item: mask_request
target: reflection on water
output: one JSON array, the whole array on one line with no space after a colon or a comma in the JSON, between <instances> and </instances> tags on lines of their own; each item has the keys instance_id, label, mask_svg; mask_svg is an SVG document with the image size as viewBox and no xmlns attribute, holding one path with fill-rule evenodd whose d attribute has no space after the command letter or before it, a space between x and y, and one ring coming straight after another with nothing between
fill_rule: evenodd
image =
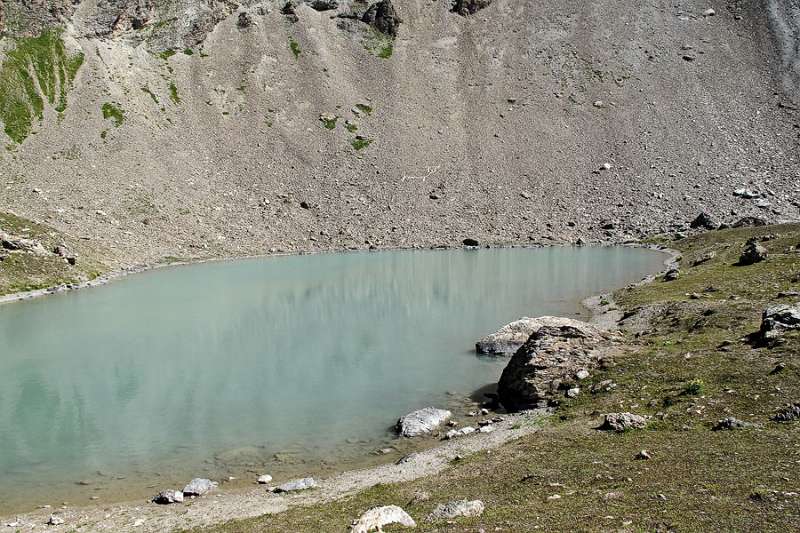
<instances>
[{"instance_id":1,"label":"reflection on water","mask_svg":"<svg viewBox=\"0 0 800 533\"><path fill-rule=\"evenodd\" d=\"M126 477L142 486L192 476L203 465L225 464L257 465L286 450L317 457L334 457L347 442L386 440L388 425L402 413L433 403L446 404L445 390L465 394L498 378L503 362L476 357L470 353L475 339L522 315L574 314L582 297L638 279L662 266L662 254L626 248L547 249L372 253L290 257L209 264L162 270L124 279L106 287L0 307L0 500L13 504L45 487L71 486L76 480Z\"/></svg>"}]
</instances>

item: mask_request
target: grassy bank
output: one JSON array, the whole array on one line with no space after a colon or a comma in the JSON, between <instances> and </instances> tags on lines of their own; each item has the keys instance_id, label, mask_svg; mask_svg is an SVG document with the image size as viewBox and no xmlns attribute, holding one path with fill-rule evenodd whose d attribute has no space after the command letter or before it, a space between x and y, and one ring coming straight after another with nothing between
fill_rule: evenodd
<instances>
[{"instance_id":1,"label":"grassy bank","mask_svg":"<svg viewBox=\"0 0 800 533\"><path fill-rule=\"evenodd\" d=\"M0 249L0 296L20 292L48 288L64 284L77 283L93 279L105 270L105 266L94 258L99 256L91 245L65 235L46 225L33 222L9 213L0 212L0 231L19 237L36 241L42 244L46 251L51 252L56 246L63 245L77 256L76 265L70 265L63 257L50 253L40 255L23 251L11 251Z\"/></svg>"},{"instance_id":2,"label":"grassy bank","mask_svg":"<svg viewBox=\"0 0 800 533\"><path fill-rule=\"evenodd\" d=\"M341 500L309 508L295 508L277 515L227 523L209 530L222 533L258 531L344 531L352 519L374 506L396 504L408 511L425 531L554 531L595 530L664 531L761 530L788 531L800 529L800 482L796 467L800 457L800 423L781 424L769 421L776 408L788 402L800 401L800 334L787 335L785 343L774 348L754 348L743 339L758 329L760 313L768 303L800 300L777 297L780 291L800 290L800 253L789 249L800 245L800 225L717 231L668 244L683 254L680 279L617 291L614 299L630 317L624 345L611 367L594 373L588 381L613 380L618 386L610 392L598 394L585 393L565 403L541 431L493 451L463 458L441 475L412 482L382 485ZM428 523L425 518L438 503L461 498L484 500L487 510L481 517ZM629 411L654 417L647 429L620 434L597 432L601 412ZM746 267L734 266L747 238L767 236L768 261ZM729 415L754 424L751 428L735 431L712 431L713 424ZM713 259L697 266L689 266L709 250L717 253ZM649 460L636 460L636 454L645 448L652 456Z\"/></svg>"}]
</instances>

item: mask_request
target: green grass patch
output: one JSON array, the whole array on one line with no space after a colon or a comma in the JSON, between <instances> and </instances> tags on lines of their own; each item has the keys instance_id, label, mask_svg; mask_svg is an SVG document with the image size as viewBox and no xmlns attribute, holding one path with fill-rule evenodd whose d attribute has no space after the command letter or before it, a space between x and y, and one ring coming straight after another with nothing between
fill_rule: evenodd
<instances>
[{"instance_id":1,"label":"green grass patch","mask_svg":"<svg viewBox=\"0 0 800 533\"><path fill-rule=\"evenodd\" d=\"M51 29L45 31L38 36L14 39L14 47L8 51L0 69L0 116L6 135L16 143L22 143L31 133L34 121L42 119L45 107L48 103L59 113L66 111L67 104L67 96L77 73L84 61L83 53L68 54L61 37L62 29Z\"/></svg>"},{"instance_id":2,"label":"green grass patch","mask_svg":"<svg viewBox=\"0 0 800 533\"><path fill-rule=\"evenodd\" d=\"M322 114L319 119L325 129L332 130L336 128L337 121L339 117L334 115L330 115Z\"/></svg>"},{"instance_id":3,"label":"green grass patch","mask_svg":"<svg viewBox=\"0 0 800 533\"><path fill-rule=\"evenodd\" d=\"M189 49L188 47L183 50L183 54L189 56L190 56L194 55L194 51L190 48Z\"/></svg>"},{"instance_id":4,"label":"green grass patch","mask_svg":"<svg viewBox=\"0 0 800 533\"><path fill-rule=\"evenodd\" d=\"M116 103L107 102L102 105L101 109L102 113L104 119L111 120L115 127L119 127L123 124L125 119L124 112Z\"/></svg>"},{"instance_id":5,"label":"green grass patch","mask_svg":"<svg viewBox=\"0 0 800 533\"><path fill-rule=\"evenodd\" d=\"M373 141L373 140L367 138L361 137L357 137L351 140L351 146L357 151L363 150L369 146Z\"/></svg>"},{"instance_id":6,"label":"green grass patch","mask_svg":"<svg viewBox=\"0 0 800 533\"><path fill-rule=\"evenodd\" d=\"M357 103L355 106L359 111L369 116L373 113L373 109L370 105L362 103Z\"/></svg>"},{"instance_id":7,"label":"green grass patch","mask_svg":"<svg viewBox=\"0 0 800 533\"><path fill-rule=\"evenodd\" d=\"M390 59L393 53L393 47L394 41L392 37L371 28L363 39L362 43L365 49L370 53L382 59Z\"/></svg>"},{"instance_id":8,"label":"green grass patch","mask_svg":"<svg viewBox=\"0 0 800 533\"><path fill-rule=\"evenodd\" d=\"M181 99L179 95L178 89L174 82L170 82L169 91L170 100L176 105L181 103Z\"/></svg>"},{"instance_id":9,"label":"green grass patch","mask_svg":"<svg viewBox=\"0 0 800 533\"><path fill-rule=\"evenodd\" d=\"M349 133L354 133L358 130L358 126L355 124L351 122L346 122L345 127Z\"/></svg>"},{"instance_id":10,"label":"green grass patch","mask_svg":"<svg viewBox=\"0 0 800 533\"><path fill-rule=\"evenodd\" d=\"M173 56L177 54L177 50L170 48L162 51L157 55L163 60L167 61Z\"/></svg>"},{"instance_id":11,"label":"green grass patch","mask_svg":"<svg viewBox=\"0 0 800 533\"><path fill-rule=\"evenodd\" d=\"M294 55L295 59L298 59L302 52L299 44L293 37L289 37L289 48L293 55Z\"/></svg>"}]
</instances>

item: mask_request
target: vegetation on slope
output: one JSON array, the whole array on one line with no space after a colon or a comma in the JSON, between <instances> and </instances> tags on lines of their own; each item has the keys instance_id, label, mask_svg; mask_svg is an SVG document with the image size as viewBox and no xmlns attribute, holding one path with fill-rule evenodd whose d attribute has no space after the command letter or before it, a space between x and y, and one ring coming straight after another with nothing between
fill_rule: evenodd
<instances>
[{"instance_id":1,"label":"vegetation on slope","mask_svg":"<svg viewBox=\"0 0 800 533\"><path fill-rule=\"evenodd\" d=\"M83 53L67 54L61 35L61 30L51 29L43 32L37 37L16 38L14 48L8 51L4 60L0 66L0 119L3 123L5 134L17 143L22 143L31 132L34 120L43 118L45 105L49 103L57 112L63 112L67 105L67 95L84 58Z\"/></svg>"},{"instance_id":2,"label":"vegetation on slope","mask_svg":"<svg viewBox=\"0 0 800 533\"><path fill-rule=\"evenodd\" d=\"M542 430L491 452L465 457L441 475L412 482L381 485L341 500L309 508L295 508L277 515L232 522L210 529L219 533L262 531L344 531L352 519L374 506L396 504L408 511L425 531L535 531L616 530L643 531L787 531L800 529L800 477L796 471L800 453L800 422L779 423L769 420L778 406L800 400L800 333L787 334L785 343L771 349L751 346L744 338L758 329L761 310L770 303L799 300L778 298L778 292L800 289L800 225L714 231L670 244L684 254L679 281L661 281L616 292L616 302L634 321L651 317L637 334L627 333L623 351L606 370L596 371L588 380L593 383L611 379L618 386L609 392L589 394L590 384L578 398L566 401ZM461 498L484 500L487 510L481 517L432 522L424 519L438 503ZM654 417L646 430L614 434L598 431L601 413L629 411ZM734 266L747 238L775 235L763 243L770 253L768 261L746 267ZM733 431L712 431L716 421L729 415L754 424L752 428ZM713 249L717 256L700 266L690 266L695 258ZM647 461L635 458L643 448L653 457ZM431 499L417 497L422 491L431 494Z\"/></svg>"}]
</instances>

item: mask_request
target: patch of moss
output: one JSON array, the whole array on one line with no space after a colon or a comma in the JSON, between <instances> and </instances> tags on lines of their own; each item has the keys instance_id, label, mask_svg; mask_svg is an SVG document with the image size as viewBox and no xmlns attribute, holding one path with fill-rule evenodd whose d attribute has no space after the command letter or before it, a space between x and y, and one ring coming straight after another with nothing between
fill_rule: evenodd
<instances>
[{"instance_id":1,"label":"patch of moss","mask_svg":"<svg viewBox=\"0 0 800 533\"><path fill-rule=\"evenodd\" d=\"M367 148L374 140L363 137L357 137L351 141L351 146L357 151Z\"/></svg>"},{"instance_id":2,"label":"patch of moss","mask_svg":"<svg viewBox=\"0 0 800 533\"><path fill-rule=\"evenodd\" d=\"M174 82L171 82L169 87L169 91L170 99L174 104L179 104L181 103L181 99L178 92L178 89Z\"/></svg>"},{"instance_id":3,"label":"patch of moss","mask_svg":"<svg viewBox=\"0 0 800 533\"><path fill-rule=\"evenodd\" d=\"M124 112L119 106L111 102L107 102L102 105L101 109L102 113L104 119L111 119L115 127L120 127L123 123L125 119Z\"/></svg>"},{"instance_id":4,"label":"patch of moss","mask_svg":"<svg viewBox=\"0 0 800 533\"><path fill-rule=\"evenodd\" d=\"M355 106L358 110L367 115L371 115L373 111L373 109L370 105L361 103L357 103Z\"/></svg>"},{"instance_id":5,"label":"patch of moss","mask_svg":"<svg viewBox=\"0 0 800 533\"><path fill-rule=\"evenodd\" d=\"M177 51L171 48L170 48L160 52L158 55L160 58L166 61L171 57L177 54Z\"/></svg>"},{"instance_id":6,"label":"patch of moss","mask_svg":"<svg viewBox=\"0 0 800 533\"><path fill-rule=\"evenodd\" d=\"M295 58L296 59L298 59L301 54L301 49L299 44L293 37L289 37L289 47Z\"/></svg>"},{"instance_id":7,"label":"patch of moss","mask_svg":"<svg viewBox=\"0 0 800 533\"><path fill-rule=\"evenodd\" d=\"M331 130L335 129L337 121L339 117L334 115L322 115L319 119L322 123L324 128Z\"/></svg>"},{"instance_id":8,"label":"patch of moss","mask_svg":"<svg viewBox=\"0 0 800 533\"><path fill-rule=\"evenodd\" d=\"M68 93L79 70L84 61L83 53L68 54L63 42L60 29L51 29L43 32L37 37L18 38L14 40L15 47L8 52L0 68L0 119L3 123L6 135L17 143L23 142L31 132L34 120L43 118L43 114L46 103L52 105L56 111L60 113L66 110Z\"/></svg>"},{"instance_id":9,"label":"patch of moss","mask_svg":"<svg viewBox=\"0 0 800 533\"><path fill-rule=\"evenodd\" d=\"M349 133L354 133L358 130L358 126L355 124L351 122L346 122L345 127Z\"/></svg>"},{"instance_id":10,"label":"patch of moss","mask_svg":"<svg viewBox=\"0 0 800 533\"><path fill-rule=\"evenodd\" d=\"M393 47L394 41L392 37L373 29L369 31L368 35L363 39L363 45L366 50L372 54L382 59L390 59L393 53Z\"/></svg>"},{"instance_id":11,"label":"patch of moss","mask_svg":"<svg viewBox=\"0 0 800 533\"><path fill-rule=\"evenodd\" d=\"M188 47L183 50L183 54L189 56L191 56L195 53L194 52L190 47L189 49Z\"/></svg>"}]
</instances>

